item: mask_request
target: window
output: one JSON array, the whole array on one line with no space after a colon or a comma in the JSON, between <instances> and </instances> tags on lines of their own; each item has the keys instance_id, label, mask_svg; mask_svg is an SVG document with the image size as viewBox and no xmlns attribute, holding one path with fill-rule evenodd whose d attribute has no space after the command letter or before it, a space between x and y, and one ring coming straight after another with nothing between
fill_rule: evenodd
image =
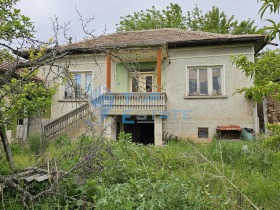
<instances>
[{"instance_id":1,"label":"window","mask_svg":"<svg viewBox=\"0 0 280 210\"><path fill-rule=\"evenodd\" d=\"M198 128L198 138L208 139L209 137L208 128Z\"/></svg>"},{"instance_id":2,"label":"window","mask_svg":"<svg viewBox=\"0 0 280 210\"><path fill-rule=\"evenodd\" d=\"M212 95L210 96L222 95L222 83L221 79L222 71L222 67L190 67L192 68L188 68L187 74L188 82L188 95L191 96L199 96L199 95L203 96Z\"/></svg>"},{"instance_id":3,"label":"window","mask_svg":"<svg viewBox=\"0 0 280 210\"><path fill-rule=\"evenodd\" d=\"M92 87L92 74L90 73L74 73L72 78L67 81L65 85L64 92L64 99L84 99L89 97L90 95L91 97Z\"/></svg>"},{"instance_id":4,"label":"window","mask_svg":"<svg viewBox=\"0 0 280 210\"><path fill-rule=\"evenodd\" d=\"M153 92L153 73L147 72L142 72L138 73L131 73L130 76L130 90L133 92Z\"/></svg>"},{"instance_id":5,"label":"window","mask_svg":"<svg viewBox=\"0 0 280 210\"><path fill-rule=\"evenodd\" d=\"M212 83L213 81L212 87L213 87L212 91L212 95L222 95L221 86L221 68L212 68Z\"/></svg>"},{"instance_id":6,"label":"window","mask_svg":"<svg viewBox=\"0 0 280 210\"><path fill-rule=\"evenodd\" d=\"M85 95L87 99L90 95L91 97L92 85L92 74L85 74L85 82L84 87L85 93L87 95Z\"/></svg>"},{"instance_id":7,"label":"window","mask_svg":"<svg viewBox=\"0 0 280 210\"><path fill-rule=\"evenodd\" d=\"M18 119L17 121L17 125L24 125L24 119Z\"/></svg>"}]
</instances>

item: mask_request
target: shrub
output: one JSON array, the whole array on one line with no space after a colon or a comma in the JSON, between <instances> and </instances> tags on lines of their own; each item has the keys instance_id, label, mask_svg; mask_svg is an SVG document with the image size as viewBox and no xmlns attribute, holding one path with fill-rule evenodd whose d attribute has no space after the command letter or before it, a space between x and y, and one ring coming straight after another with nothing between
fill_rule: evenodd
<instances>
[{"instance_id":1,"label":"shrub","mask_svg":"<svg viewBox=\"0 0 280 210\"><path fill-rule=\"evenodd\" d=\"M269 137L265 138L264 143L263 141L264 145L264 146L268 147L276 151L280 151L280 125L278 124L268 124L267 127L269 131L270 135Z\"/></svg>"},{"instance_id":2,"label":"shrub","mask_svg":"<svg viewBox=\"0 0 280 210\"><path fill-rule=\"evenodd\" d=\"M40 134L38 133L34 133L36 134L31 134L28 138L29 149L37 155L41 153L39 152L42 152L42 139Z\"/></svg>"},{"instance_id":3,"label":"shrub","mask_svg":"<svg viewBox=\"0 0 280 210\"><path fill-rule=\"evenodd\" d=\"M59 136L55 138L54 142L55 146L59 146L58 147L62 146L69 145L71 141L67 134L63 134L59 135Z\"/></svg>"},{"instance_id":4,"label":"shrub","mask_svg":"<svg viewBox=\"0 0 280 210\"><path fill-rule=\"evenodd\" d=\"M125 141L132 142L132 134L130 133L120 132L118 136L118 141Z\"/></svg>"},{"instance_id":5,"label":"shrub","mask_svg":"<svg viewBox=\"0 0 280 210\"><path fill-rule=\"evenodd\" d=\"M95 198L96 202L95 205L96 209L210 209L210 208L214 209L222 206L225 207L223 202L216 196L211 194L207 186L198 186L193 183L187 182L176 177L172 177L165 180L157 180L152 182L148 179L131 179L128 183L116 184L109 187L101 186L95 188Z\"/></svg>"}]
</instances>

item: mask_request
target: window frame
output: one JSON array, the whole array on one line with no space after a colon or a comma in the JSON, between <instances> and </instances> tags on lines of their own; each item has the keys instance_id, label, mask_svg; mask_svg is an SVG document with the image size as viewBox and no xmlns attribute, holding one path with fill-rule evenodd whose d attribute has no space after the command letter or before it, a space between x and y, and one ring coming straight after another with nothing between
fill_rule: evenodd
<instances>
[{"instance_id":1,"label":"window frame","mask_svg":"<svg viewBox=\"0 0 280 210\"><path fill-rule=\"evenodd\" d=\"M79 74L81 78L80 87L81 85L81 97L76 97L75 93L74 94L75 96L72 98L66 98L65 95L66 88L67 82L62 85L61 88L61 100L65 101L82 100L87 100L89 97L85 95L86 91L85 89L86 81L86 75L92 74L91 75L91 90L89 91L90 93L93 89L94 82L93 84L94 77L93 72L94 71L88 70L84 71L74 70L76 71L72 71L68 72L70 73L74 76ZM76 91L74 90L73 90L74 92Z\"/></svg>"},{"instance_id":2,"label":"window frame","mask_svg":"<svg viewBox=\"0 0 280 210\"><path fill-rule=\"evenodd\" d=\"M151 88L149 92L155 92L155 76L153 71L140 71L138 72L130 72L129 75L129 92L133 92L133 79L136 78L138 82L137 92L146 92L147 88L146 80L146 77L151 76L152 78L151 83L152 81L152 85ZM140 83L142 84L139 84ZM144 90L146 91L143 91Z\"/></svg>"},{"instance_id":3,"label":"window frame","mask_svg":"<svg viewBox=\"0 0 280 210\"><path fill-rule=\"evenodd\" d=\"M209 139L209 128L207 127L198 127L198 139ZM207 137L206 135L206 137L202 136L200 136L200 132L206 132Z\"/></svg>"},{"instance_id":4,"label":"window frame","mask_svg":"<svg viewBox=\"0 0 280 210\"><path fill-rule=\"evenodd\" d=\"M199 97L223 97L226 95L225 84L225 65L218 64L216 65L210 64L212 65L190 65L186 66L186 96L189 98L194 97L192 98ZM208 86L207 84L208 90L208 94L190 94L189 77L189 73L191 69L197 69L195 70L203 69L207 69L207 80ZM218 94L213 94L213 69L215 69L216 68L220 68L221 80L221 94L217 95ZM199 76L199 73L197 73L197 76Z\"/></svg>"}]
</instances>

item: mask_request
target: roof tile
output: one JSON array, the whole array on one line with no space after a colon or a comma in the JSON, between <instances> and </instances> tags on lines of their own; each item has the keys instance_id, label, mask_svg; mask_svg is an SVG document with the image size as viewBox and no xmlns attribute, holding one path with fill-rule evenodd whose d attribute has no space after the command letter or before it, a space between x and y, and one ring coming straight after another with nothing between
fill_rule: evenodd
<instances>
[{"instance_id":1,"label":"roof tile","mask_svg":"<svg viewBox=\"0 0 280 210\"><path fill-rule=\"evenodd\" d=\"M93 46L98 47L127 47L135 45L142 45L146 46L149 45L166 44L170 44L180 42L187 42L205 40L227 40L232 39L232 40L245 38L252 38L254 39L259 38L264 39L264 35L256 34L252 34L236 35L222 34L208 33L210 32L191 31L182 29L166 28L161 29L156 29L136 31L123 32L119 32L100 36L87 39L83 41L77 42L72 44L72 47L89 47Z\"/></svg>"}]
</instances>

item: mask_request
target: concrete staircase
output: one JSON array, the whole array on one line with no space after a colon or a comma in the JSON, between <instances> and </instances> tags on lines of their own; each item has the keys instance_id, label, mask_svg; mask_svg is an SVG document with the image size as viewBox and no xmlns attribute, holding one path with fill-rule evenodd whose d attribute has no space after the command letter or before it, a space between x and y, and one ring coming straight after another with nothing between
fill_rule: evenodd
<instances>
[{"instance_id":1,"label":"concrete staircase","mask_svg":"<svg viewBox=\"0 0 280 210\"><path fill-rule=\"evenodd\" d=\"M80 136L81 134L86 133L89 129L93 129L91 128L87 128L87 121L91 121L94 120L94 116L93 116L88 103L87 103L68 113L47 124L43 127L43 133L45 140L49 140L53 139L59 135L63 134L67 134L70 138L76 138Z\"/></svg>"}]
</instances>

